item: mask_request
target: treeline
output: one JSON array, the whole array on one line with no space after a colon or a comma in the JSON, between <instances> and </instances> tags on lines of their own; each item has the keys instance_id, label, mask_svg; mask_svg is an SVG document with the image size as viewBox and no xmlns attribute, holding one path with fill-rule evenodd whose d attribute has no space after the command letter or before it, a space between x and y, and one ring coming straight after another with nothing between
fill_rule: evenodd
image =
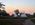
<instances>
[{"instance_id":1,"label":"treeline","mask_svg":"<svg viewBox=\"0 0 35 25\"><path fill-rule=\"evenodd\" d=\"M11 16L5 11L5 7L2 6L6 6L0 2L0 16ZM35 17L35 13L32 14L34 15L27 14L26 13L27 17ZM17 16L19 12L21 17L22 12L21 14L18 9L14 11L16 14ZM10 15L13 16L14 16L14 14ZM1 10L2 7L3 10Z\"/></svg>"},{"instance_id":2,"label":"treeline","mask_svg":"<svg viewBox=\"0 0 35 25\"><path fill-rule=\"evenodd\" d=\"M26 14L28 18L29 17L35 17L35 13L32 14L34 15L28 14Z\"/></svg>"},{"instance_id":3,"label":"treeline","mask_svg":"<svg viewBox=\"0 0 35 25\"><path fill-rule=\"evenodd\" d=\"M6 6L0 2L0 16L9 16L9 14L5 11L5 7L2 6ZM1 10L2 7L3 10Z\"/></svg>"},{"instance_id":4,"label":"treeline","mask_svg":"<svg viewBox=\"0 0 35 25\"><path fill-rule=\"evenodd\" d=\"M0 10L0 11L0 16L9 16L8 12L7 14L6 11L2 10Z\"/></svg>"},{"instance_id":5,"label":"treeline","mask_svg":"<svg viewBox=\"0 0 35 25\"><path fill-rule=\"evenodd\" d=\"M5 10L1 10L0 8L0 16L10 16ZM35 13L32 14L34 15L28 14L25 15L28 17L35 17ZM15 12L17 16L19 12L16 10ZM14 14L10 15L13 16L14 16ZM21 12L20 15L22 14Z\"/></svg>"}]
</instances>

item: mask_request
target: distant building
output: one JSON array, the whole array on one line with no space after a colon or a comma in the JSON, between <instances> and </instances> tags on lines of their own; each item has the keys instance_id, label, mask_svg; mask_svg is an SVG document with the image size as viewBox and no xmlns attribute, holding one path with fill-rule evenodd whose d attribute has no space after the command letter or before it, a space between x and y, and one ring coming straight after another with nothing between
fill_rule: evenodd
<instances>
[{"instance_id":1,"label":"distant building","mask_svg":"<svg viewBox=\"0 0 35 25\"><path fill-rule=\"evenodd\" d=\"M25 13L22 13L20 17L27 17Z\"/></svg>"}]
</instances>

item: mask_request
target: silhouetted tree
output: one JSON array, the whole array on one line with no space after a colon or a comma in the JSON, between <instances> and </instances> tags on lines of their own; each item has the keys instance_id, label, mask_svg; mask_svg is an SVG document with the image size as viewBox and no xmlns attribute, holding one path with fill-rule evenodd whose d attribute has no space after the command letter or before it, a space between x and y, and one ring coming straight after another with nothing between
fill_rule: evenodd
<instances>
[{"instance_id":1,"label":"silhouetted tree","mask_svg":"<svg viewBox=\"0 0 35 25\"><path fill-rule=\"evenodd\" d=\"M33 15L35 18L35 13Z\"/></svg>"},{"instance_id":2,"label":"silhouetted tree","mask_svg":"<svg viewBox=\"0 0 35 25\"><path fill-rule=\"evenodd\" d=\"M18 9L13 12L17 13L15 14L18 15L19 11Z\"/></svg>"},{"instance_id":3,"label":"silhouetted tree","mask_svg":"<svg viewBox=\"0 0 35 25\"><path fill-rule=\"evenodd\" d=\"M3 10L2 11L2 16L9 16L9 14L5 12L7 11Z\"/></svg>"},{"instance_id":4,"label":"silhouetted tree","mask_svg":"<svg viewBox=\"0 0 35 25\"><path fill-rule=\"evenodd\" d=\"M30 14L26 14L28 18L30 15Z\"/></svg>"},{"instance_id":5,"label":"silhouetted tree","mask_svg":"<svg viewBox=\"0 0 35 25\"><path fill-rule=\"evenodd\" d=\"M6 6L0 2L0 8L4 9L3 10L0 10L1 11L0 14L0 15L5 16L9 16L9 14L7 12L6 14L5 7L2 6Z\"/></svg>"},{"instance_id":6,"label":"silhouetted tree","mask_svg":"<svg viewBox=\"0 0 35 25\"><path fill-rule=\"evenodd\" d=\"M0 2L0 8L3 8L1 7L6 6Z\"/></svg>"},{"instance_id":7,"label":"silhouetted tree","mask_svg":"<svg viewBox=\"0 0 35 25\"><path fill-rule=\"evenodd\" d=\"M0 10L0 17L1 15L1 8Z\"/></svg>"}]
</instances>

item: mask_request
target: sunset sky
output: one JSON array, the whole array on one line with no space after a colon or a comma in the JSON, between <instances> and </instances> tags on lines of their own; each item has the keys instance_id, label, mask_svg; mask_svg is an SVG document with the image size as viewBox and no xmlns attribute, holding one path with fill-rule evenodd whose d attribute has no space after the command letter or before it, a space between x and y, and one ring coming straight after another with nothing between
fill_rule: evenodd
<instances>
[{"instance_id":1,"label":"sunset sky","mask_svg":"<svg viewBox=\"0 0 35 25\"><path fill-rule=\"evenodd\" d=\"M12 14L15 9L19 9L20 12L31 13L31 14L35 12L35 0L0 0L0 2L1 2L6 5L5 8L6 12L11 14L11 12Z\"/></svg>"}]
</instances>

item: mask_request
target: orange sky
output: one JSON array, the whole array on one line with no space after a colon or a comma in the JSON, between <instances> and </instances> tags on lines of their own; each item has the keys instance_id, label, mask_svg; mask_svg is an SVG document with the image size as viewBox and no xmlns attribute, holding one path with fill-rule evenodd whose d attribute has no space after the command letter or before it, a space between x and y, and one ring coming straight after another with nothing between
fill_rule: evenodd
<instances>
[{"instance_id":1,"label":"orange sky","mask_svg":"<svg viewBox=\"0 0 35 25\"><path fill-rule=\"evenodd\" d=\"M0 3L1 1L4 5L5 3L5 8L6 12L10 14L14 12L14 10L18 8L20 12L31 13L31 15L34 11L35 13L35 0L0 0Z\"/></svg>"},{"instance_id":2,"label":"orange sky","mask_svg":"<svg viewBox=\"0 0 35 25\"><path fill-rule=\"evenodd\" d=\"M35 12L35 7L34 9L32 8L19 8L21 7L16 8L16 6L14 9L14 6L6 6L5 11L6 9L7 13L12 14L13 13L15 9L19 9L20 12L31 13Z\"/></svg>"}]
</instances>

